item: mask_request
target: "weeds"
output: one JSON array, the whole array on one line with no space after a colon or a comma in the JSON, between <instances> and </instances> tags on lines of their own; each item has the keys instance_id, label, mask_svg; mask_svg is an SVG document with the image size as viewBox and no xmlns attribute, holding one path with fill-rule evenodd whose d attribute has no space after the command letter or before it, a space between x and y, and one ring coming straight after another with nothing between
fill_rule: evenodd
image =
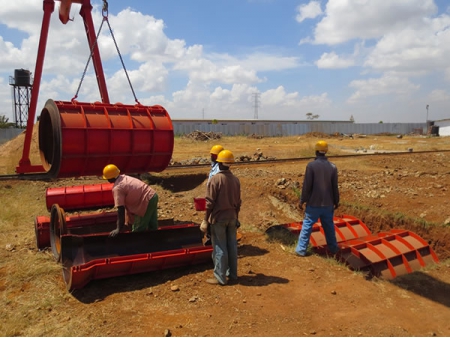
<instances>
[{"instance_id":1,"label":"weeds","mask_svg":"<svg viewBox=\"0 0 450 338\"><path fill-rule=\"evenodd\" d=\"M292 186L292 189L294 193L299 200L301 199L301 189L294 186Z\"/></svg>"},{"instance_id":2,"label":"weeds","mask_svg":"<svg viewBox=\"0 0 450 338\"><path fill-rule=\"evenodd\" d=\"M353 203L344 201L341 203L341 207L340 211L344 209L346 214L351 214L361 219L378 220L382 220L383 224L381 226L383 229L408 225L408 227L416 227L421 229L425 229L438 225L432 222L428 222L422 218L416 217L410 217L402 213L398 212L391 212L371 206L361 205L357 203Z\"/></svg>"}]
</instances>

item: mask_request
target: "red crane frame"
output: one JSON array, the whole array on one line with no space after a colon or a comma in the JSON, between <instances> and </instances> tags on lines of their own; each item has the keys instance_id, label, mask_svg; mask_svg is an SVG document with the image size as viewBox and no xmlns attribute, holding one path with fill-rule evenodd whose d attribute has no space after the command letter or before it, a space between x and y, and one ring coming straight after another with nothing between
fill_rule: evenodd
<instances>
[{"instance_id":1,"label":"red crane frame","mask_svg":"<svg viewBox=\"0 0 450 338\"><path fill-rule=\"evenodd\" d=\"M96 42L96 36L91 12L93 8L89 0L43 0L43 17L40 37L36 61L34 76L34 81L32 86L30 103L23 152L22 157L16 169L16 173L22 174L27 173L40 173L45 171L42 165L32 165L29 158L30 148L36 110L39 93L46 48L51 14L52 14L55 8L55 1L61 1L59 13L60 21L65 25L69 20L70 10L72 3L77 3L82 5L79 13L83 20L89 46L92 53L92 58L102 103L110 104L105 78L98 46Z\"/></svg>"}]
</instances>

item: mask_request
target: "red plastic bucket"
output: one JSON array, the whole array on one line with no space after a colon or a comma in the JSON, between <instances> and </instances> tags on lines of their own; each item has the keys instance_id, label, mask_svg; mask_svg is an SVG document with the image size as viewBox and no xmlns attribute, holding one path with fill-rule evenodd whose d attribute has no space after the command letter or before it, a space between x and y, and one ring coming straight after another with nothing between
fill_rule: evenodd
<instances>
[{"instance_id":1,"label":"red plastic bucket","mask_svg":"<svg viewBox=\"0 0 450 338\"><path fill-rule=\"evenodd\" d=\"M194 198L194 202L195 210L198 211L205 211L206 209L206 199L204 198Z\"/></svg>"}]
</instances>

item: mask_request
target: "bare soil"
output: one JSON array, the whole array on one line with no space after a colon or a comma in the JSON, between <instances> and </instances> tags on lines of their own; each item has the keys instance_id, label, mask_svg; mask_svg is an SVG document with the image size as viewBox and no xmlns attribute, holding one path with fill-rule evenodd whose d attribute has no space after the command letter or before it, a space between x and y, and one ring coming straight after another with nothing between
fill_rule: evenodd
<instances>
[{"instance_id":1,"label":"bare soil","mask_svg":"<svg viewBox=\"0 0 450 338\"><path fill-rule=\"evenodd\" d=\"M93 281L84 288L71 293L67 292L58 266L49 251L38 251L35 246L34 217L48 214L45 205L45 188L57 185L76 185L102 182L97 177L51 182L0 181L0 191L4 212L0 217L0 287L1 298L0 334L4 336L333 336L450 336L450 210L449 206L450 170L449 159L450 139L406 136L400 140L394 136L371 136L359 139L326 138L330 145L330 160L338 166L342 205L335 215L348 214L360 219L375 233L389 229L409 229L428 241L441 262L389 281L376 278L368 280L364 274L352 271L335 260L315 254L302 258L292 255L293 248L267 237L264 231L273 225L302 220L303 214L297 207L296 189L301 188L304 170L309 160L271 164L233 166L232 170L241 182L243 203L240 217L242 238L239 244L239 280L236 285L214 286L204 283L212 274L212 263L182 268ZM208 166L194 169L171 169L151 176L150 180L159 194L159 217L199 223L204 216L193 209L193 198L204 194ZM266 155L281 158L292 158L306 151L312 156L312 147L320 134L291 138L228 138L205 142L177 139L173 156L176 161L188 160L197 156L208 158L207 154L212 144L219 143L233 151L236 156L262 151ZM6 149L16 149L12 142L2 146L0 167L9 168L12 155ZM372 152L376 155L355 157L336 156L354 153L366 154ZM381 151L403 151L395 156ZM440 150L436 152L418 153L422 150Z\"/></svg>"}]
</instances>

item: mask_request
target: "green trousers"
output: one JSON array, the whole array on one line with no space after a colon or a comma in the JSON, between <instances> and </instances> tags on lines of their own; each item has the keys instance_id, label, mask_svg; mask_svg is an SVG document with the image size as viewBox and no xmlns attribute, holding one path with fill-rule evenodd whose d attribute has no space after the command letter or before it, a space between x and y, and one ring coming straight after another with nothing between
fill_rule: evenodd
<instances>
[{"instance_id":1,"label":"green trousers","mask_svg":"<svg viewBox=\"0 0 450 338\"><path fill-rule=\"evenodd\" d=\"M158 226L157 212L158 196L155 192L155 195L151 199L148 204L147 210L143 217L135 215L135 219L132 228L132 232L139 232L144 231L157 230Z\"/></svg>"}]
</instances>

